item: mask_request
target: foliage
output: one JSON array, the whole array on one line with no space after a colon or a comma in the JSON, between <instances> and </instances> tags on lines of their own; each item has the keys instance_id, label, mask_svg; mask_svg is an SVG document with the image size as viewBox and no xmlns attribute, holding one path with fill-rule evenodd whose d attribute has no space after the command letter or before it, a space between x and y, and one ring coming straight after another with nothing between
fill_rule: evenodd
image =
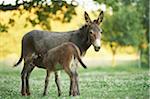
<instances>
[{"instance_id":1,"label":"foliage","mask_svg":"<svg viewBox=\"0 0 150 99\"><path fill-rule=\"evenodd\" d=\"M143 27L145 30L145 34L144 35L146 39L143 39L143 42L141 44L141 49L140 47L141 53L141 62L142 66L147 67L149 67L149 59L150 51L149 53L150 45L150 41L149 26L150 25L149 22L150 22L149 17L149 13L148 12L150 11L149 4L149 0L139 0L136 6L137 6L137 11L141 14L141 18Z\"/></svg>"},{"instance_id":2,"label":"foliage","mask_svg":"<svg viewBox=\"0 0 150 99\"><path fill-rule=\"evenodd\" d=\"M104 41L114 42L118 44L116 45L123 46L127 46L131 45L134 46L138 46L142 39L139 39L139 37L141 38L143 34L143 29L141 23L139 19L139 15L136 10L132 7L128 7L122 6L117 12L113 12L113 15L112 16L108 15L106 15L105 20L103 23L104 35Z\"/></svg>"},{"instance_id":3,"label":"foliage","mask_svg":"<svg viewBox=\"0 0 150 99\"><path fill-rule=\"evenodd\" d=\"M66 1L62 1L52 0L49 2L46 0L34 0L27 2L29 1L24 1L21 3L19 3L19 0L16 0L16 4L15 5L9 4L5 5L4 3L0 4L0 10L3 11L10 11L14 10L19 12L21 16L25 11L26 11L30 13L26 19L26 21L31 23L33 26L38 25L40 24L44 30L45 29L50 30L51 28L49 23L51 18L52 19L59 20L63 22L70 22L70 21L72 17L72 15L76 15L76 13L74 9L75 9L76 5L73 5L71 1L71 3L67 3ZM0 25L0 29L3 30L7 28L3 28L5 27ZM14 19L9 19L10 23L14 22ZM33 15L35 16L34 18L32 17ZM25 28L27 25L26 23L26 25Z\"/></svg>"},{"instance_id":4,"label":"foliage","mask_svg":"<svg viewBox=\"0 0 150 99\"><path fill-rule=\"evenodd\" d=\"M4 25L3 26L0 22L0 32L7 32L8 26Z\"/></svg>"},{"instance_id":5,"label":"foliage","mask_svg":"<svg viewBox=\"0 0 150 99\"><path fill-rule=\"evenodd\" d=\"M103 40L109 44L112 51L113 56L112 65L115 65L114 54L115 56L118 47L128 46L132 46L136 47L139 46L144 38L144 31L141 24L140 17L139 13L136 11L135 7L131 6L120 5L120 8L116 11L113 12L113 15L110 15L110 14L106 12L105 17L105 19L102 26L104 30L103 36Z\"/></svg>"},{"instance_id":6,"label":"foliage","mask_svg":"<svg viewBox=\"0 0 150 99\"><path fill-rule=\"evenodd\" d=\"M136 48L142 52L140 54L141 58L141 63L147 64L146 66L148 67L148 54L149 36L149 31L148 33L149 27L149 13L148 15L149 9L149 1L147 0L107 0L94 0L98 2L98 3L102 3L106 4L107 8L111 7L113 10L113 14L112 16L106 15L105 17L105 21L103 24L103 25L105 32L104 40L109 43L113 52L118 48L115 47L122 46L126 46L130 45ZM116 46L113 46L114 45Z\"/></svg>"}]
</instances>

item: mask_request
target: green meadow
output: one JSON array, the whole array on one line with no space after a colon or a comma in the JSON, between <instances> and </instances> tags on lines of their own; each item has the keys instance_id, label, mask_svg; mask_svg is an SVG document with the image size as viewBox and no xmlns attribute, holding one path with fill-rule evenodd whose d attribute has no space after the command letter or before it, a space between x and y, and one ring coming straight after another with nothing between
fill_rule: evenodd
<instances>
[{"instance_id":1,"label":"green meadow","mask_svg":"<svg viewBox=\"0 0 150 99\"><path fill-rule=\"evenodd\" d=\"M62 96L60 97L57 96L57 91L54 79L54 75L52 74L50 78L50 81L48 91L48 95L46 96L42 96L43 91L44 87L44 81L46 74L44 69L42 69L36 68L32 73L30 79L30 84L31 96L27 96L23 97L20 93L21 83L20 73L22 69L22 66L21 66L14 68L10 66L6 66L5 64L0 64L0 99L73 99L124 99L149 99L149 89L150 85L149 78L148 69L140 68L133 64L129 64L125 63L127 64L122 64L115 66L117 67L112 67L108 66L104 67L99 66L95 67L89 66L88 69L83 69L81 66L78 70L79 74L79 78L80 96L73 97L69 96L69 78L67 74L66 75L64 71L61 71L61 75L60 76L61 80Z\"/></svg>"}]
</instances>

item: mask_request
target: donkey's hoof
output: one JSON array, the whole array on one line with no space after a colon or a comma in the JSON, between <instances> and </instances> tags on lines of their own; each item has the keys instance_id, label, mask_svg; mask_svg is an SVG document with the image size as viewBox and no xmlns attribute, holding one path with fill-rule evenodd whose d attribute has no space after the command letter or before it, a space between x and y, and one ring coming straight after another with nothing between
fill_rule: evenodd
<instances>
[{"instance_id":1,"label":"donkey's hoof","mask_svg":"<svg viewBox=\"0 0 150 99\"><path fill-rule=\"evenodd\" d=\"M59 93L58 96L59 98L61 95L61 93Z\"/></svg>"},{"instance_id":2,"label":"donkey's hoof","mask_svg":"<svg viewBox=\"0 0 150 99\"><path fill-rule=\"evenodd\" d=\"M27 96L30 96L32 94L29 92L28 91Z\"/></svg>"},{"instance_id":3,"label":"donkey's hoof","mask_svg":"<svg viewBox=\"0 0 150 99\"><path fill-rule=\"evenodd\" d=\"M43 96L46 96L48 94L44 93L43 92Z\"/></svg>"},{"instance_id":4,"label":"donkey's hoof","mask_svg":"<svg viewBox=\"0 0 150 99\"><path fill-rule=\"evenodd\" d=\"M22 96L27 96L27 94L25 93L21 93Z\"/></svg>"},{"instance_id":5,"label":"donkey's hoof","mask_svg":"<svg viewBox=\"0 0 150 99\"><path fill-rule=\"evenodd\" d=\"M78 96L79 94L79 93L75 91L75 92L70 93L69 95L72 96Z\"/></svg>"},{"instance_id":6,"label":"donkey's hoof","mask_svg":"<svg viewBox=\"0 0 150 99\"><path fill-rule=\"evenodd\" d=\"M78 92L77 95L80 95L80 92Z\"/></svg>"},{"instance_id":7,"label":"donkey's hoof","mask_svg":"<svg viewBox=\"0 0 150 99\"><path fill-rule=\"evenodd\" d=\"M72 96L77 96L79 94L76 92L72 94L74 95Z\"/></svg>"}]
</instances>

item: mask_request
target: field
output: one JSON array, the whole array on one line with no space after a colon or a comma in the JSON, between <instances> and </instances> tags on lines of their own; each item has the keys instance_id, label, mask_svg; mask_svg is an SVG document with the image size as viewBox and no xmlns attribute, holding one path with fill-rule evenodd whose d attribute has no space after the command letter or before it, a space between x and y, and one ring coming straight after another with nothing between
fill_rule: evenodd
<instances>
[{"instance_id":1,"label":"field","mask_svg":"<svg viewBox=\"0 0 150 99\"><path fill-rule=\"evenodd\" d=\"M75 99L149 99L149 91L150 84L148 74L148 69L141 69L131 65L126 64L126 66L122 65L114 67L115 68L109 67L99 67L101 66L93 67L89 67L89 68L85 70L86 69L79 68L79 76L80 96L75 97ZM43 97L42 95L44 87L45 71L45 70L36 68L32 73L30 78L31 96L22 97L20 94L20 89L21 83L20 74L22 67L13 68L9 66L3 65L5 64L0 64L0 99L57 99L55 98L62 99L68 99L73 98L68 96L69 92L69 78L62 70L61 75L62 96L58 98L57 93L56 86L54 82L54 76L53 74L50 78L50 82L48 91L48 95Z\"/></svg>"}]
</instances>

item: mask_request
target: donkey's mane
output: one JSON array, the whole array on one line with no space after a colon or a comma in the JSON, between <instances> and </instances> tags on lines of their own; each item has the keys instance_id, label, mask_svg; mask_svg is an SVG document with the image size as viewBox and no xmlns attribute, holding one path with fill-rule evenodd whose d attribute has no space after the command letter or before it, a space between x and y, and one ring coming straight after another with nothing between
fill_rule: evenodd
<instances>
[{"instance_id":1,"label":"donkey's mane","mask_svg":"<svg viewBox=\"0 0 150 99\"><path fill-rule=\"evenodd\" d=\"M78 30L76 32L72 37L71 40L72 41L78 46L80 50L82 55L84 55L89 47L91 46L91 43L88 36L90 35L88 35L89 25L86 24L84 25Z\"/></svg>"},{"instance_id":2,"label":"donkey's mane","mask_svg":"<svg viewBox=\"0 0 150 99\"><path fill-rule=\"evenodd\" d=\"M81 33L82 34L86 36L88 35L89 25L86 24L82 26L79 30Z\"/></svg>"}]
</instances>

